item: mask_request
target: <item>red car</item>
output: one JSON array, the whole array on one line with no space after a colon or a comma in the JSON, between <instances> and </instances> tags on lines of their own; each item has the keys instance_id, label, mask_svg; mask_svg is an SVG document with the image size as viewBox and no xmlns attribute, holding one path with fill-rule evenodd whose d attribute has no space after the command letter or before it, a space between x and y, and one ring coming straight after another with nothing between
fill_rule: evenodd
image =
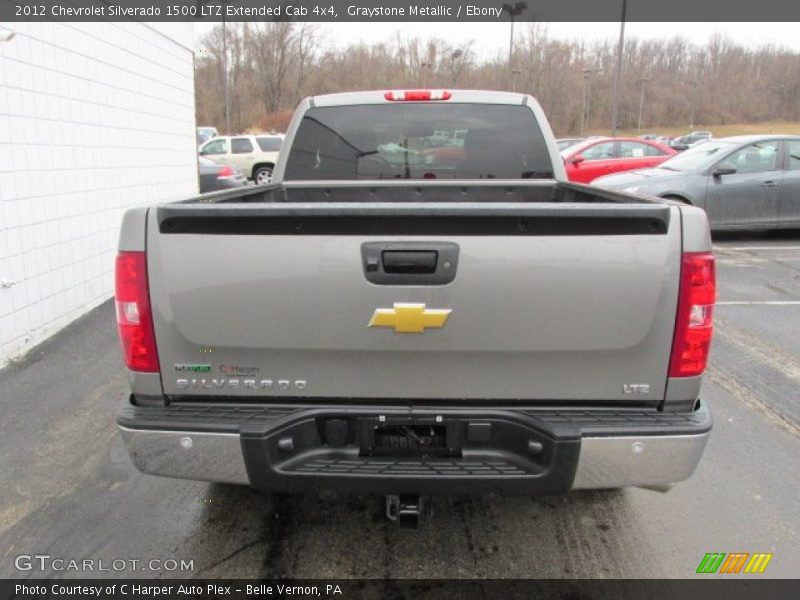
<instances>
[{"instance_id":1,"label":"red car","mask_svg":"<svg viewBox=\"0 0 800 600\"><path fill-rule=\"evenodd\" d=\"M614 173L657 166L678 152L663 144L654 141L635 138L592 138L561 152L565 162L568 179L574 182L589 183L598 177Z\"/></svg>"}]
</instances>

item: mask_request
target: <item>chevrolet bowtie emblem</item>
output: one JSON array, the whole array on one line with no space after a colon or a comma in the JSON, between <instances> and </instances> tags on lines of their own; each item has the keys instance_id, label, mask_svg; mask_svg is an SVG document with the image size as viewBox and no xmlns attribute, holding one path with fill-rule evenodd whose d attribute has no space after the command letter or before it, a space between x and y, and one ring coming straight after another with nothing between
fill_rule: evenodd
<instances>
[{"instance_id":1,"label":"chevrolet bowtie emblem","mask_svg":"<svg viewBox=\"0 0 800 600\"><path fill-rule=\"evenodd\" d=\"M448 309L426 309L425 304L395 303L393 309L376 309L368 325L370 327L393 327L395 333L424 333L427 328L443 328L452 310Z\"/></svg>"}]
</instances>

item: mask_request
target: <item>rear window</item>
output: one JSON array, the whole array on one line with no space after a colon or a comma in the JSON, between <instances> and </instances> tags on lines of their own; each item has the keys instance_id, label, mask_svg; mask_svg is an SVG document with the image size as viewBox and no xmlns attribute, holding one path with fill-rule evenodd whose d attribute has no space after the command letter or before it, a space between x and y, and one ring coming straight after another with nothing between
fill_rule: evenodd
<instances>
[{"instance_id":1,"label":"rear window","mask_svg":"<svg viewBox=\"0 0 800 600\"><path fill-rule=\"evenodd\" d=\"M313 108L305 114L292 144L285 175L285 180L476 179L553 178L552 165L543 135L530 108L523 106L445 103L394 103L387 104Z\"/></svg>"},{"instance_id":2,"label":"rear window","mask_svg":"<svg viewBox=\"0 0 800 600\"><path fill-rule=\"evenodd\" d=\"M621 158L636 158L660 156L666 155L665 153L657 147L649 144L631 141L622 141L620 144L620 154Z\"/></svg>"},{"instance_id":3,"label":"rear window","mask_svg":"<svg viewBox=\"0 0 800 600\"><path fill-rule=\"evenodd\" d=\"M282 143L282 139L278 137L257 137L256 140L260 148L264 152L276 152L280 150Z\"/></svg>"}]
</instances>

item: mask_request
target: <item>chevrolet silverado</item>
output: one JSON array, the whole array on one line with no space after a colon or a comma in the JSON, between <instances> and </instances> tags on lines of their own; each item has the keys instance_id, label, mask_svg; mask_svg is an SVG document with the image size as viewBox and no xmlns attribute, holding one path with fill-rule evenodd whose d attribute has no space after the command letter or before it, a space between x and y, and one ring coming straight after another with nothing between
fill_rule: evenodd
<instances>
[{"instance_id":1,"label":"chevrolet silverado","mask_svg":"<svg viewBox=\"0 0 800 600\"><path fill-rule=\"evenodd\" d=\"M298 493L327 489L385 495L388 516L413 528L435 494L543 494L590 488L646 487L663 490L693 474L709 435L712 419L699 391L711 340L715 282L708 221L700 208L569 183L548 122L534 97L513 92L397 90L326 95L304 99L293 116L271 184L129 210L123 219L116 269L117 320L132 391L118 417L119 429L134 463L143 473L249 485L263 491ZM446 148L430 153L431 138Z\"/></svg>"}]
</instances>

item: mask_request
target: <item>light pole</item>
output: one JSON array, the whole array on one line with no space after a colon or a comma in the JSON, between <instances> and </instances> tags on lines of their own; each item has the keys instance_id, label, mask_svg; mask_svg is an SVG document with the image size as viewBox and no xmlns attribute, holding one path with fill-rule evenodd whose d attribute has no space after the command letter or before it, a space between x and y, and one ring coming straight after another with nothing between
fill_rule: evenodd
<instances>
[{"instance_id":1,"label":"light pole","mask_svg":"<svg viewBox=\"0 0 800 600\"><path fill-rule=\"evenodd\" d=\"M691 105L689 129L690 134L694 127L695 111L696 106L697 92L700 82L695 80L689 82L689 85L693 86L694 89L692 95L691 101Z\"/></svg>"},{"instance_id":2,"label":"light pole","mask_svg":"<svg viewBox=\"0 0 800 600\"><path fill-rule=\"evenodd\" d=\"M590 119L591 95L591 85L593 76L602 73L602 69L598 68L597 69L585 68L583 69L584 87L583 107L581 120L580 133L582 135L586 126Z\"/></svg>"},{"instance_id":3,"label":"light pole","mask_svg":"<svg viewBox=\"0 0 800 600\"><path fill-rule=\"evenodd\" d=\"M783 83L779 83L768 86L768 91L774 93L777 100L776 105L777 110L772 113L773 118L778 119L783 115L786 104L785 98L793 96L791 95L788 84Z\"/></svg>"},{"instance_id":4,"label":"light pole","mask_svg":"<svg viewBox=\"0 0 800 600\"><path fill-rule=\"evenodd\" d=\"M230 85L228 69L227 35L226 8L223 8L222 22L223 34L223 82L224 104L225 134L231 135L230 120ZM230 0L221 0L226 7Z\"/></svg>"},{"instance_id":5,"label":"light pole","mask_svg":"<svg viewBox=\"0 0 800 600\"><path fill-rule=\"evenodd\" d=\"M521 73L521 69L513 69L512 72L512 79L513 81L512 86L512 90L513 92L517 92L517 87L518 79Z\"/></svg>"},{"instance_id":6,"label":"light pole","mask_svg":"<svg viewBox=\"0 0 800 600\"><path fill-rule=\"evenodd\" d=\"M637 130L640 134L642 130L642 120L644 99L645 85L650 79L646 77L642 77L639 81L640 85L640 97L638 117L637 126Z\"/></svg>"},{"instance_id":7,"label":"light pole","mask_svg":"<svg viewBox=\"0 0 800 600\"><path fill-rule=\"evenodd\" d=\"M421 87L426 89L428 79L427 74L431 69L432 71L433 63L429 62L421 62L420 65L421 76L422 82Z\"/></svg>"},{"instance_id":8,"label":"light pole","mask_svg":"<svg viewBox=\"0 0 800 600\"><path fill-rule=\"evenodd\" d=\"M616 69L614 79L614 86L612 106L612 137L616 137L617 133L618 121L619 92L621 80L622 60L624 45L624 38L627 0L622 0L622 15L621 19L619 41L617 51Z\"/></svg>"},{"instance_id":9,"label":"light pole","mask_svg":"<svg viewBox=\"0 0 800 600\"><path fill-rule=\"evenodd\" d=\"M464 52L460 49L456 49L451 53L450 58L450 64L452 84L454 86L456 85L457 79L460 69L461 68L456 66L456 61L462 58Z\"/></svg>"},{"instance_id":10,"label":"light pole","mask_svg":"<svg viewBox=\"0 0 800 600\"><path fill-rule=\"evenodd\" d=\"M527 7L527 2L516 2L513 6L510 4L503 4L502 10L509 13L510 21L510 39L509 46L508 69L509 73L508 82L510 88L512 84L513 74L513 55L514 33L514 22L515 17L520 15Z\"/></svg>"},{"instance_id":11,"label":"light pole","mask_svg":"<svg viewBox=\"0 0 800 600\"><path fill-rule=\"evenodd\" d=\"M225 134L230 135L230 114L229 91L229 85L227 51L227 31L226 22L223 16L223 77L224 99Z\"/></svg>"}]
</instances>

